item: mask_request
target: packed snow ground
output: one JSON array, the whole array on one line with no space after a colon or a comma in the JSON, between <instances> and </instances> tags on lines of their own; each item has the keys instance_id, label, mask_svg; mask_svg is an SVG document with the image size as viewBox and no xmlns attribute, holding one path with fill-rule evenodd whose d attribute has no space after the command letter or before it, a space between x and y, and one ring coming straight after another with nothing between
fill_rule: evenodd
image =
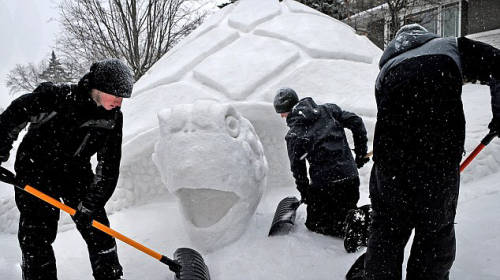
<instances>
[{"instance_id":1,"label":"packed snow ground","mask_svg":"<svg viewBox=\"0 0 500 280\"><path fill-rule=\"evenodd\" d=\"M345 253L341 240L324 236L308 231L303 224L305 220L305 207L299 208L296 227L292 233L286 236L268 238L267 234L278 200L289 195L299 194L291 187L267 190L247 230L239 240L228 246L213 252L202 252L214 280L306 279L325 280L343 279L348 268L362 251L355 254ZM476 279L489 280L500 278L500 268L497 264L500 260L500 212L498 208L500 197L500 175L497 161L494 156L500 149L500 139L495 139L463 173L463 178L466 182L462 183L457 215L457 258L452 270L451 279L462 280ZM156 200L144 205L123 210L114 214L110 218L113 228L161 253L171 257L176 248L187 246L194 248L183 229L181 217L177 204L173 199L159 196ZM57 259L59 279L67 280L92 280L90 266L85 245L78 232L72 226L69 230L59 233L54 246ZM469 153L486 132L486 126L491 116L490 109L488 87L468 84L464 89L464 106L466 110L467 128L467 136L466 146ZM165 265L119 241L119 253L126 279L140 279L157 280L174 279L173 275ZM19 264L21 259L16 234L1 233L0 238L0 279L14 280L21 279ZM368 202L367 187L369 165L361 169L362 183L362 197L360 205ZM10 189L3 192L3 197L14 199ZM5 184L1 188L8 188Z\"/></svg>"}]
</instances>

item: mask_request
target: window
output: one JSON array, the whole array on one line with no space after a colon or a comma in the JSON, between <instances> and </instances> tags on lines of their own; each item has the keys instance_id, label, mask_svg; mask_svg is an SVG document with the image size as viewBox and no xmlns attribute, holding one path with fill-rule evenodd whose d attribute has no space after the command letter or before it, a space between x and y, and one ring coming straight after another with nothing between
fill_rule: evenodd
<instances>
[{"instance_id":1,"label":"window","mask_svg":"<svg viewBox=\"0 0 500 280\"><path fill-rule=\"evenodd\" d=\"M442 36L445 37L454 36L458 36L459 34L459 5L457 4L452 4L454 5L450 5L443 7L442 12L442 19L441 24Z\"/></svg>"},{"instance_id":2,"label":"window","mask_svg":"<svg viewBox=\"0 0 500 280\"><path fill-rule=\"evenodd\" d=\"M438 9L431 9L420 13L411 15L406 18L405 24L417 23L421 25L426 28L429 32L436 33L437 35L438 29L438 20L437 22L438 16Z\"/></svg>"},{"instance_id":3,"label":"window","mask_svg":"<svg viewBox=\"0 0 500 280\"><path fill-rule=\"evenodd\" d=\"M436 34L442 37L456 37L460 36L460 13L461 5L459 0L447 0L443 1L436 1L436 4L432 4L419 6L414 11L418 13L410 14L408 16L407 12L413 12L404 10L400 12L399 16L404 19L401 23L405 25L408 24L417 23L425 27L428 31ZM387 42L391 38L390 29L390 23L387 16L386 17L384 36L384 41ZM448 4L438 4L438 2L444 2Z\"/></svg>"}]
</instances>

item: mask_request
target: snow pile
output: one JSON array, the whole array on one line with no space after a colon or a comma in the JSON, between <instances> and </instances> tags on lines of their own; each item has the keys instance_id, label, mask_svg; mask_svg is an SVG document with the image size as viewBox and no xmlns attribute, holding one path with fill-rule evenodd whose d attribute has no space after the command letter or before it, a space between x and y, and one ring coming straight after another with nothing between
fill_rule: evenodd
<instances>
[{"instance_id":1,"label":"snow pile","mask_svg":"<svg viewBox=\"0 0 500 280\"><path fill-rule=\"evenodd\" d=\"M258 280L263 279L292 280L323 280L342 279L350 266L363 251L353 254L345 253L342 240L325 236L308 231L305 227L305 207L299 207L294 230L288 235L269 238L267 236L275 208L280 199L291 194L283 188L270 191L262 200L246 231L238 241L216 251L202 254L209 268L212 280ZM457 256L449 279L458 280L469 280L474 279L489 280L500 279L500 274L498 248L500 232L500 214L498 210L500 174L497 173L474 182L462 185L462 193L468 190L483 194L473 199L460 199L457 214ZM164 201L126 209L109 217L112 227L153 249L167 256L171 257L177 248L186 246L199 250L188 237L183 228L183 218L177 210L176 203ZM58 234L54 247L58 264L58 275L60 279L77 280L93 280L88 257L87 248L76 229ZM118 251L126 279L175 280L174 274L163 264L119 241ZM3 252L0 258L0 279L21 279L19 264L21 260L16 234L0 234L0 248ZM408 246L406 256L410 251Z\"/></svg>"},{"instance_id":2,"label":"snow pile","mask_svg":"<svg viewBox=\"0 0 500 280\"><path fill-rule=\"evenodd\" d=\"M204 249L188 236L189 229L183 226L187 222L177 203L162 196L160 202L149 201L165 190L159 173L151 160L155 144L160 138L157 115L161 110L181 104L191 104L200 99L209 99L232 104L242 116L250 120L263 145L270 169L267 178L273 188L266 189L255 212L245 224L245 229L237 241L203 255L210 270L212 279L220 280L293 279L342 279L349 267L360 253L346 254L341 240L313 233L305 228L305 207L299 207L294 229L289 235L268 238L267 234L278 202L288 195L298 195L289 174L284 137L286 130L283 120L276 115L270 103L276 89L283 85L293 86L303 96L313 96L319 103L332 102L361 115L367 124L368 133L371 140L376 112L373 88L378 71L376 65L358 61L365 48L361 42L353 48L353 56L348 59L315 58L312 54L328 55L311 42L302 42L274 37L256 31L273 22L279 22L281 17L298 15L335 25L341 24L296 2L286 0L280 3L259 1L255 6L272 12L258 13L246 4L249 13L256 13L252 21L244 17L228 22L232 12L243 12L245 0L240 0L240 4L228 6L210 18L190 36L168 54L139 82L133 98L124 104L125 117L124 158L118 190L112 198L107 210L116 210L132 204L146 204L114 213L110 218L112 228L171 258L176 248L189 247L199 250ZM500 212L497 207L500 196L500 139L494 139L463 173L456 221L457 243L457 257L449 278L457 280L478 279L491 280L500 278L498 247L500 232ZM21 258L16 234L4 233L17 231L18 215L11 186L0 183L0 243L0 279L21 279L20 264ZM92 279L86 246L66 214L61 214L62 229L72 229L59 234L54 245L58 266L58 274L61 279ZM468 155L488 131L486 127L491 118L489 87L477 85L466 85L462 94L467 123L465 147ZM234 195L243 197L244 191L254 198L260 198L260 191L256 187L243 190L236 184L213 184L226 187L219 193L200 189L186 195L176 189L171 192L200 203L214 212L200 213L205 220L192 215L190 220L201 225L209 225L222 216L233 200ZM118 248L126 279L173 280L174 276L166 266L119 241ZM239 40L256 37L255 46L267 46L268 39L283 47L283 54L278 54L281 70L269 66L277 63L265 48L250 54L241 54L241 60L230 47ZM176 146L159 144L157 154L160 168L170 165L180 169L187 160L195 162L196 156L171 158L166 152L169 148L175 153ZM165 184L199 182L201 186L218 182L208 172L197 176L186 174L170 179L166 173ZM236 63L239 67L227 76L221 75L218 66L200 68L213 55L226 51L234 61L225 59L216 62L226 67ZM371 163L360 169L361 183L361 205L369 202L367 185ZM233 163L230 155L226 163L218 161L226 169L241 172L234 164L244 164L244 160ZM169 119L183 120L193 107L187 106ZM224 201L222 209L212 209L210 201ZM213 42L203 35L221 33ZM213 149L224 149L217 140L211 143ZM12 170L12 159L3 165ZM208 196L208 201L201 202L198 196ZM343 42L360 37L343 37ZM223 137L220 129L213 137ZM261 71L272 71L270 75L262 75ZM324 40L319 36L314 36L313 41ZM248 75L248 81L243 79L238 75ZM265 67L260 68L251 63L259 63ZM190 48L191 44L198 44L199 48ZM272 34L272 28L266 29L267 34ZM244 87L234 81L244 81ZM248 173L254 171L249 163ZM168 121L167 126L177 125Z\"/></svg>"},{"instance_id":3,"label":"snow pile","mask_svg":"<svg viewBox=\"0 0 500 280\"><path fill-rule=\"evenodd\" d=\"M157 198L166 199L167 191L161 182L160 175L151 158L154 150L154 144L159 138L157 115L162 109L181 104L191 104L200 99L209 99L232 104L244 117L250 120L263 145L269 168L267 179L269 188L286 187L290 193L295 190L289 167L284 138L287 130L285 123L274 111L271 102L275 92L280 86L291 86L303 97L312 95L318 103L333 102L362 116L367 127L370 146L376 115L376 108L374 98L374 82L378 73L377 62L381 52L365 38L348 32L338 45L357 41L352 48L352 53L372 55L373 64L356 61L355 54L352 59L334 59L326 57L329 47L319 50L320 42L325 42L325 46L330 46L329 36L334 36L314 27L307 30L308 23L322 22L325 28L351 30L348 26L297 2L286 0L278 4L273 1L263 1L258 5L269 5L280 8L279 13L270 18L256 12L254 8L248 8L247 12L258 25L246 24L254 28L247 32L235 27L235 18L231 25L228 20L234 12L244 13L241 0L239 5L229 5L209 18L189 36L168 53L136 84L133 98L124 101L124 139L122 165L118 188L106 208L111 213L128 206L148 203ZM487 132L486 127L491 118L488 87L477 85L466 85L463 96L467 119L466 152L470 153ZM461 176L464 183L498 172L500 160L500 141L495 139L474 161ZM11 186L0 183L0 232L17 232L18 215ZM300 32L271 35L273 30L282 26L280 22L289 17L308 19L300 27L291 21L289 30L302 30ZM360 170L363 197L360 204L367 203L367 187L370 165ZM230 60L221 55L211 68L204 62L220 53L232 55ZM65 215L61 215L62 230L72 223ZM13 170L14 149L10 161L3 165ZM262 49L269 41L280 48ZM297 39L310 34L318 34L305 41ZM234 50L234 46L246 47L245 53ZM233 69L233 73L219 75L226 69ZM250 45L235 44L242 40ZM290 54L295 60L289 63ZM255 43L248 38L258 38ZM262 35L266 29L270 35ZM246 87L238 86L243 81ZM319 58L312 55L326 55ZM274 69L268 66L278 64ZM285 67L283 61L290 64Z\"/></svg>"},{"instance_id":4,"label":"snow pile","mask_svg":"<svg viewBox=\"0 0 500 280\"><path fill-rule=\"evenodd\" d=\"M250 122L244 118L230 105L224 105L211 101L199 101L189 105L180 105L161 111L159 115L161 137L155 148L153 159L160 172L163 181L171 193L178 197L187 230L194 243L205 250L214 250L236 240L245 230L259 203L266 185L267 162L260 142Z\"/></svg>"},{"instance_id":5,"label":"snow pile","mask_svg":"<svg viewBox=\"0 0 500 280\"><path fill-rule=\"evenodd\" d=\"M160 110L180 104L191 104L200 99L208 99L224 103L230 103L247 119L251 122L261 141L269 164L268 184L270 188L283 187L292 188L294 184L290 172L284 137L287 130L285 122L274 111L272 103L276 90L286 85L295 89L301 97L312 96L318 103L333 102L345 109L359 113L365 120L369 130L373 128L376 113L373 86L378 70L376 64L382 52L365 37L356 35L351 27L292 0L242 0L227 6L209 18L197 29L162 58L135 84L133 96L123 104L124 120L124 138L121 180L117 191L109 207L116 211L124 205L140 204L164 192L151 159L154 144L159 137L156 115Z\"/></svg>"}]
</instances>

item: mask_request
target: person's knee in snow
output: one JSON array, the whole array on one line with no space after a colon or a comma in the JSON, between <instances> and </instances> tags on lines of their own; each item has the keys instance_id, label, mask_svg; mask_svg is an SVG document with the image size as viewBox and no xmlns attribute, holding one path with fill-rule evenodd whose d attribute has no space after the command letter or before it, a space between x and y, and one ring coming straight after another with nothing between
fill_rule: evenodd
<instances>
[{"instance_id":1,"label":"person's knee in snow","mask_svg":"<svg viewBox=\"0 0 500 280\"><path fill-rule=\"evenodd\" d=\"M276 94L273 104L276 112L286 119L287 125L290 129L285 137L290 164L297 188L301 195L302 201L308 205L306 225L310 230L335 236L343 236L343 223L348 210L355 207L359 197L359 175L357 169L362 167L368 161L367 154L367 134L362 118L351 112L345 111L335 104L330 103L318 105L310 96L299 100L297 93L292 88L280 88ZM351 153L345 134L345 127L353 132L355 157Z\"/></svg>"}]
</instances>

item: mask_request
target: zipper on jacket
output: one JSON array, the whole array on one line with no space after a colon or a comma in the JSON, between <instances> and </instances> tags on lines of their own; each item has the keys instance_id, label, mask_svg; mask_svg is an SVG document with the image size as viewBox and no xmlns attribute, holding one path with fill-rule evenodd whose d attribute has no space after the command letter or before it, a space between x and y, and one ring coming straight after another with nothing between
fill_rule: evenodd
<instances>
[{"instance_id":1,"label":"zipper on jacket","mask_svg":"<svg viewBox=\"0 0 500 280\"><path fill-rule=\"evenodd\" d=\"M90 137L90 133L87 133L82 142L76 151L73 156L75 157L79 155L81 151L85 146L88 141L89 137Z\"/></svg>"}]
</instances>

